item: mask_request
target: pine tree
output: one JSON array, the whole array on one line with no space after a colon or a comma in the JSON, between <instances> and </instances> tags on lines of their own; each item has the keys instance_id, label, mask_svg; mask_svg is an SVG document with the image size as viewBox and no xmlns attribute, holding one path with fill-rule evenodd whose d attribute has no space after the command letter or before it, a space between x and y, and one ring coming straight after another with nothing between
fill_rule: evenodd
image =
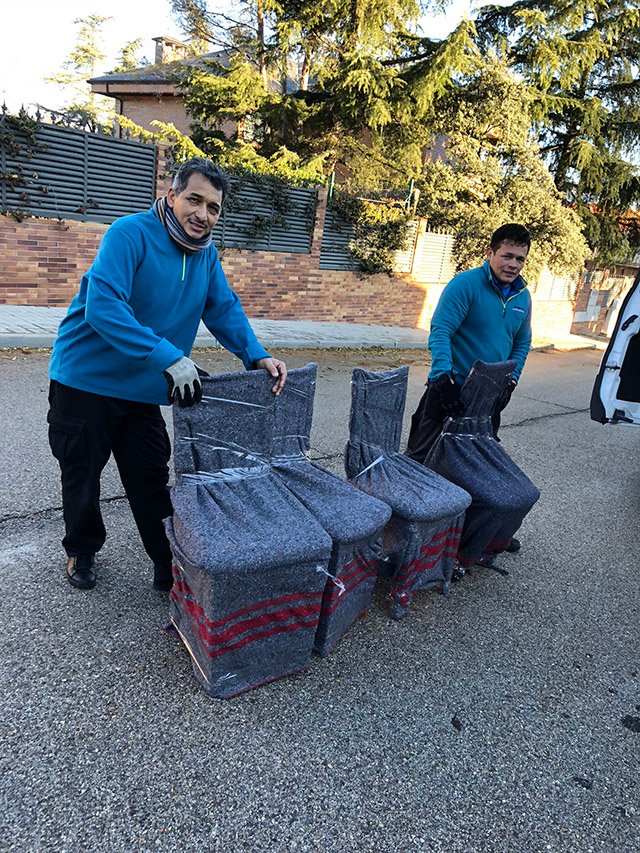
<instances>
[{"instance_id":1,"label":"pine tree","mask_svg":"<svg viewBox=\"0 0 640 853\"><path fill-rule=\"evenodd\" d=\"M113 100L92 93L87 81L95 75L96 67L106 58L101 42L103 24L112 18L98 15L89 15L88 17L75 19L74 24L78 26L76 42L64 66L64 70L45 79L64 87L70 94L71 102L57 113L65 123L87 128L94 131L107 129L112 122L114 113Z\"/></svg>"},{"instance_id":2,"label":"pine tree","mask_svg":"<svg viewBox=\"0 0 640 853\"><path fill-rule=\"evenodd\" d=\"M573 4L556 0L520 0L508 6L488 6L481 11L476 22L481 47L496 49L529 84L534 94L532 110L541 151L554 177L555 185L567 201L579 211L585 223L590 244L598 250L603 261L624 258L639 235L620 227L630 208L640 202L640 176L632 155L640 137L640 70L638 64L638 45L640 41L640 0L590 0Z\"/></svg>"},{"instance_id":3,"label":"pine tree","mask_svg":"<svg viewBox=\"0 0 640 853\"><path fill-rule=\"evenodd\" d=\"M119 60L117 65L112 71L119 72L128 71L149 65L149 61L145 57L139 58L138 55L142 45L142 39L140 38L128 42L119 50Z\"/></svg>"},{"instance_id":4,"label":"pine tree","mask_svg":"<svg viewBox=\"0 0 640 853\"><path fill-rule=\"evenodd\" d=\"M173 15L189 43L193 46L194 53L205 53L209 51L210 43L215 40L213 25L208 16L206 0L171 0Z\"/></svg>"},{"instance_id":5,"label":"pine tree","mask_svg":"<svg viewBox=\"0 0 640 853\"><path fill-rule=\"evenodd\" d=\"M176 0L186 21L187 6L193 7L193 17L212 31L225 29L224 42L234 57L227 69L217 65L213 81L200 71L190 75L185 84L187 110L204 130L195 130L199 145L207 146L206 137L219 140L215 130L221 116L237 121L239 131L233 144L243 145L244 110L252 105L254 123L260 133L251 140L253 160L256 152L268 159L285 149L307 163L322 156L327 172L339 167L342 179L355 184L388 182L405 184L420 170L420 147L416 132L417 123L431 111L437 98L445 91L455 73L465 69L474 50L472 24L462 24L445 44L417 35L417 24L420 12L419 0L354 0L350 2L295 0L244 2L231 22L224 15L207 11L203 0Z\"/></svg>"},{"instance_id":6,"label":"pine tree","mask_svg":"<svg viewBox=\"0 0 640 853\"><path fill-rule=\"evenodd\" d=\"M324 0L283 0L276 4L245 2L238 10L232 25L218 13L209 13L203 0L196 1L210 28L223 27L230 64L192 73L184 85L188 112L195 118L194 139L201 148L229 168L245 168L304 180L334 170L343 188L371 195L386 191L405 193L412 178L422 191L420 210L433 224L454 229L458 236L458 258L463 265L478 263L492 231L505 221L524 221L530 228L535 239L528 267L534 278L545 263L558 272L580 268L588 254L579 216L563 205L563 197L531 138L532 120L541 121L539 89L518 80L499 59L482 59L473 23L463 20L447 39L437 40L421 35L417 25L420 8L415 0ZM219 131L220 119L234 120L238 129L234 139L225 139ZM251 115L255 132L250 140L245 132L245 116ZM283 76L297 76L293 86L278 85Z\"/></svg>"},{"instance_id":7,"label":"pine tree","mask_svg":"<svg viewBox=\"0 0 640 853\"><path fill-rule=\"evenodd\" d=\"M527 85L516 79L502 61L478 59L477 68L440 102L439 115L432 127L440 142L431 149L440 152L425 163L423 178L417 183L421 191L419 210L434 226L453 230L457 237L456 256L462 268L480 263L492 232L504 222L517 221L526 225L532 233L533 243L527 263L528 275L534 280L545 264L558 273L580 269L589 254L578 215L566 207L549 171L541 160L537 147L530 140L531 114L535 97Z\"/></svg>"}]
</instances>

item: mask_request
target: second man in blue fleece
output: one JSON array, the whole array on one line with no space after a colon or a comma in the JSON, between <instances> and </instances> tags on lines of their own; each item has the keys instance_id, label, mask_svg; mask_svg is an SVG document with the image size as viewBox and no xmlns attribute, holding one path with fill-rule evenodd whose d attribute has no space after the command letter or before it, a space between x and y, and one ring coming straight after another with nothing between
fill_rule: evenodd
<instances>
[{"instance_id":1,"label":"second man in blue fleece","mask_svg":"<svg viewBox=\"0 0 640 853\"><path fill-rule=\"evenodd\" d=\"M406 454L422 464L438 436L447 417L462 414L460 390L474 362L478 359L489 363L514 359L516 366L507 392L494 412L493 423L496 437L500 423L500 413L508 403L521 375L531 344L531 298L525 281L520 274L526 260L531 242L528 230L520 224L504 224L493 233L484 265L457 274L444 289L433 316L428 344L433 359L426 390L412 419Z\"/></svg>"}]
</instances>

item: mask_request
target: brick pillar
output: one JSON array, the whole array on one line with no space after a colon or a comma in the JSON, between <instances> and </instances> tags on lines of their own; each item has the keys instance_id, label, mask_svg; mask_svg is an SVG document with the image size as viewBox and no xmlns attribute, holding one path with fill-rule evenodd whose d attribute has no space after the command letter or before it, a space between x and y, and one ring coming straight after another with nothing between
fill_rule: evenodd
<instances>
[{"instance_id":1,"label":"brick pillar","mask_svg":"<svg viewBox=\"0 0 640 853\"><path fill-rule=\"evenodd\" d=\"M310 256L318 263L319 263L321 245L327 208L328 191L326 187L318 187L318 193L315 222L312 236Z\"/></svg>"},{"instance_id":2,"label":"brick pillar","mask_svg":"<svg viewBox=\"0 0 640 853\"><path fill-rule=\"evenodd\" d=\"M166 194L171 184L172 176L169 171L169 151L171 146L165 143L157 143L156 158L156 199Z\"/></svg>"}]
</instances>

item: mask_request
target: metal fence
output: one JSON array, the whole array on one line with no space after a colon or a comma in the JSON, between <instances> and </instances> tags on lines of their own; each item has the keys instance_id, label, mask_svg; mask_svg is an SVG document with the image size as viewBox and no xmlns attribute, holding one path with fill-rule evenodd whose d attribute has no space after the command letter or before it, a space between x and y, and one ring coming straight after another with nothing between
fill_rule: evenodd
<instances>
[{"instance_id":1,"label":"metal fence","mask_svg":"<svg viewBox=\"0 0 640 853\"><path fill-rule=\"evenodd\" d=\"M213 240L218 247L245 248L256 250L301 254L310 252L316 213L317 192L315 188L288 186L267 181L251 181L232 178L228 198L223 207L223 214L213 232Z\"/></svg>"},{"instance_id":2,"label":"metal fence","mask_svg":"<svg viewBox=\"0 0 640 853\"><path fill-rule=\"evenodd\" d=\"M447 283L454 276L456 271L453 253L455 241L455 236L447 232L431 231L426 231L418 245L412 268L412 277L421 282L437 284Z\"/></svg>"},{"instance_id":3,"label":"metal fence","mask_svg":"<svg viewBox=\"0 0 640 853\"><path fill-rule=\"evenodd\" d=\"M354 238L355 232L353 224L346 221L333 209L329 205L326 211L320 253L319 268L326 270L358 270L362 268L357 260L349 251L349 245Z\"/></svg>"},{"instance_id":4,"label":"metal fence","mask_svg":"<svg viewBox=\"0 0 640 853\"><path fill-rule=\"evenodd\" d=\"M405 248L396 252L394 256L394 271L401 273L411 273L413 267L416 249L416 245L419 228L419 220L413 219L408 222L407 237Z\"/></svg>"},{"instance_id":5,"label":"metal fence","mask_svg":"<svg viewBox=\"0 0 640 853\"><path fill-rule=\"evenodd\" d=\"M362 269L358 260L349 250L349 245L354 238L355 232L353 224L345 221L340 215L329 206L326 213L321 245L319 267L326 270L334 270L357 271ZM395 253L394 258L394 271L401 273L410 273L413 265L419 224L418 220L410 220L408 224L407 237L405 248Z\"/></svg>"},{"instance_id":6,"label":"metal fence","mask_svg":"<svg viewBox=\"0 0 640 853\"><path fill-rule=\"evenodd\" d=\"M533 289L538 301L572 301L575 299L581 278L581 273L562 275L553 274L546 266L542 271Z\"/></svg>"},{"instance_id":7,"label":"metal fence","mask_svg":"<svg viewBox=\"0 0 640 853\"><path fill-rule=\"evenodd\" d=\"M75 129L40 123L34 124L34 130L21 128L10 115L0 114L0 208L1 212L94 222L109 223L123 215L149 209L155 198L156 174L156 146Z\"/></svg>"}]
</instances>

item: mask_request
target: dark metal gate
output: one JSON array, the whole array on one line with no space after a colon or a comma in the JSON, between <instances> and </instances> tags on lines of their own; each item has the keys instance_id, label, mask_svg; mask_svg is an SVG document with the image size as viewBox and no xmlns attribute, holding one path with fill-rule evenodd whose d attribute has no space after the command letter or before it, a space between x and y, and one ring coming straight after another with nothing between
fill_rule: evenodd
<instances>
[{"instance_id":1,"label":"dark metal gate","mask_svg":"<svg viewBox=\"0 0 640 853\"><path fill-rule=\"evenodd\" d=\"M94 222L110 223L121 216L149 209L155 198L156 174L156 148L152 145L70 128L36 122L0 114L0 211L18 216L27 215Z\"/></svg>"}]
</instances>

